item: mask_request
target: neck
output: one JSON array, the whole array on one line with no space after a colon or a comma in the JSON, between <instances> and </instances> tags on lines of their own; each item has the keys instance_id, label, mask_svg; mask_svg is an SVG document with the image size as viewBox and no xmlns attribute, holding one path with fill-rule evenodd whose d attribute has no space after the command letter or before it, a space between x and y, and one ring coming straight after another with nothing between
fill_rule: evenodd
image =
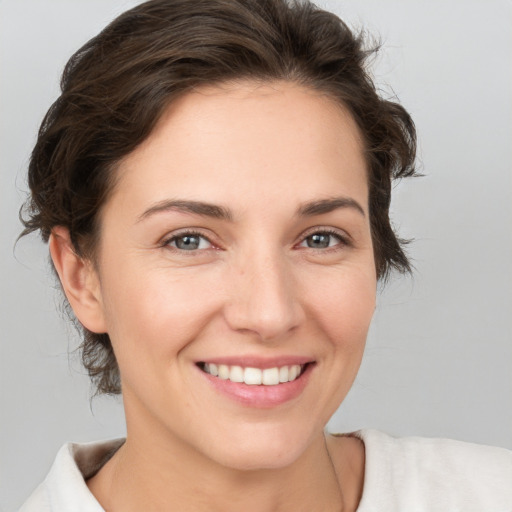
<instances>
[{"instance_id":1,"label":"neck","mask_svg":"<svg viewBox=\"0 0 512 512\"><path fill-rule=\"evenodd\" d=\"M176 439L163 440L157 436L149 438L128 430L127 442L88 485L106 510L129 512L139 510L166 510L223 512L243 510L247 512L268 512L321 510L327 512L340 512L343 508L341 489L335 467L330 457L323 433L318 435L303 454L293 463L285 467L266 469L238 470L221 465L205 457L186 444Z\"/></svg>"}]
</instances>

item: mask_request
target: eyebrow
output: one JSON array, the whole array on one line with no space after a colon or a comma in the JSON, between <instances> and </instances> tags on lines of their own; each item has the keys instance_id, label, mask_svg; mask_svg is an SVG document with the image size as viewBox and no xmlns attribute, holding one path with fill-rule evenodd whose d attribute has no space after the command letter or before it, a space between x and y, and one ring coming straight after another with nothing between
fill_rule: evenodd
<instances>
[{"instance_id":1,"label":"eyebrow","mask_svg":"<svg viewBox=\"0 0 512 512\"><path fill-rule=\"evenodd\" d=\"M179 211L207 217L230 221L232 221L233 217L229 209L221 206L204 202L189 200L164 200L155 204L143 212L139 217L137 223L157 213L172 211Z\"/></svg>"},{"instance_id":2,"label":"eyebrow","mask_svg":"<svg viewBox=\"0 0 512 512\"><path fill-rule=\"evenodd\" d=\"M364 209L358 202L351 198L345 197L336 197L332 198L319 200L306 203L301 206L298 211L299 216L312 216L326 214L338 209L342 209L347 208L354 209L364 217L366 216Z\"/></svg>"},{"instance_id":3,"label":"eyebrow","mask_svg":"<svg viewBox=\"0 0 512 512\"><path fill-rule=\"evenodd\" d=\"M233 213L227 208L222 206L200 201L190 200L163 200L153 205L142 213L138 218L136 222L140 222L155 214L170 211L175 211L188 213L228 221L233 221ZM306 217L326 214L338 209L350 208L354 209L364 217L366 216L364 210L360 204L352 198L342 197L334 197L336 198L323 199L305 203L298 208L297 215L300 217Z\"/></svg>"}]
</instances>

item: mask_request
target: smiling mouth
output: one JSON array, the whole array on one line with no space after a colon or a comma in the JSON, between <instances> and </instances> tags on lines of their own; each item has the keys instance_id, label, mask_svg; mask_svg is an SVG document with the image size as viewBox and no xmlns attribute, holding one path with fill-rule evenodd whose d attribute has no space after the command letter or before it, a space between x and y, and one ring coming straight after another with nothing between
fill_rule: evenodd
<instances>
[{"instance_id":1,"label":"smiling mouth","mask_svg":"<svg viewBox=\"0 0 512 512\"><path fill-rule=\"evenodd\" d=\"M251 367L245 367L234 365L207 363L202 362L197 365L203 372L223 380L228 380L235 383L244 383L247 385L253 385L274 386L297 380L304 372L310 363L290 365L262 369Z\"/></svg>"}]
</instances>

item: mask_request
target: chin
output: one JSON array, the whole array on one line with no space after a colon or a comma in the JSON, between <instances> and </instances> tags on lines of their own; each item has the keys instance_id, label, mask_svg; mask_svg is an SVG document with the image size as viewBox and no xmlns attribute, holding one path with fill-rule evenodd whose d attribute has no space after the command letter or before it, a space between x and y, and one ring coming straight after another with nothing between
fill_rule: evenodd
<instances>
[{"instance_id":1,"label":"chin","mask_svg":"<svg viewBox=\"0 0 512 512\"><path fill-rule=\"evenodd\" d=\"M214 444L214 449L210 446L210 457L223 466L242 471L269 469L278 469L286 467L298 460L311 444L313 436L309 435L301 435L299 430L295 429L291 432L287 429L282 430L265 424L264 428L251 429L251 432L230 432L229 439L223 439Z\"/></svg>"},{"instance_id":2,"label":"chin","mask_svg":"<svg viewBox=\"0 0 512 512\"><path fill-rule=\"evenodd\" d=\"M218 454L218 462L225 467L240 471L251 471L275 469L275 470L287 467L294 463L300 456L300 452L296 450L286 453L269 450L247 450L243 449L235 453L226 453Z\"/></svg>"}]
</instances>

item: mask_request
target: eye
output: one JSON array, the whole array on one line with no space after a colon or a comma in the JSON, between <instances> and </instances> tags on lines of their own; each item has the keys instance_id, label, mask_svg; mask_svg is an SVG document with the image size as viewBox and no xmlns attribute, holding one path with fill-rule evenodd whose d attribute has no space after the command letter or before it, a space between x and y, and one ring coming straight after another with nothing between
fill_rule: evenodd
<instances>
[{"instance_id":1,"label":"eye","mask_svg":"<svg viewBox=\"0 0 512 512\"><path fill-rule=\"evenodd\" d=\"M300 246L315 249L325 249L336 246L341 245L346 245L346 240L339 234L334 232L326 231L318 231L309 235L301 242Z\"/></svg>"},{"instance_id":2,"label":"eye","mask_svg":"<svg viewBox=\"0 0 512 512\"><path fill-rule=\"evenodd\" d=\"M182 234L174 236L166 241L165 244L166 245L179 250L188 251L192 251L208 249L212 247L211 243L208 239L201 235L197 233L182 233Z\"/></svg>"}]
</instances>

